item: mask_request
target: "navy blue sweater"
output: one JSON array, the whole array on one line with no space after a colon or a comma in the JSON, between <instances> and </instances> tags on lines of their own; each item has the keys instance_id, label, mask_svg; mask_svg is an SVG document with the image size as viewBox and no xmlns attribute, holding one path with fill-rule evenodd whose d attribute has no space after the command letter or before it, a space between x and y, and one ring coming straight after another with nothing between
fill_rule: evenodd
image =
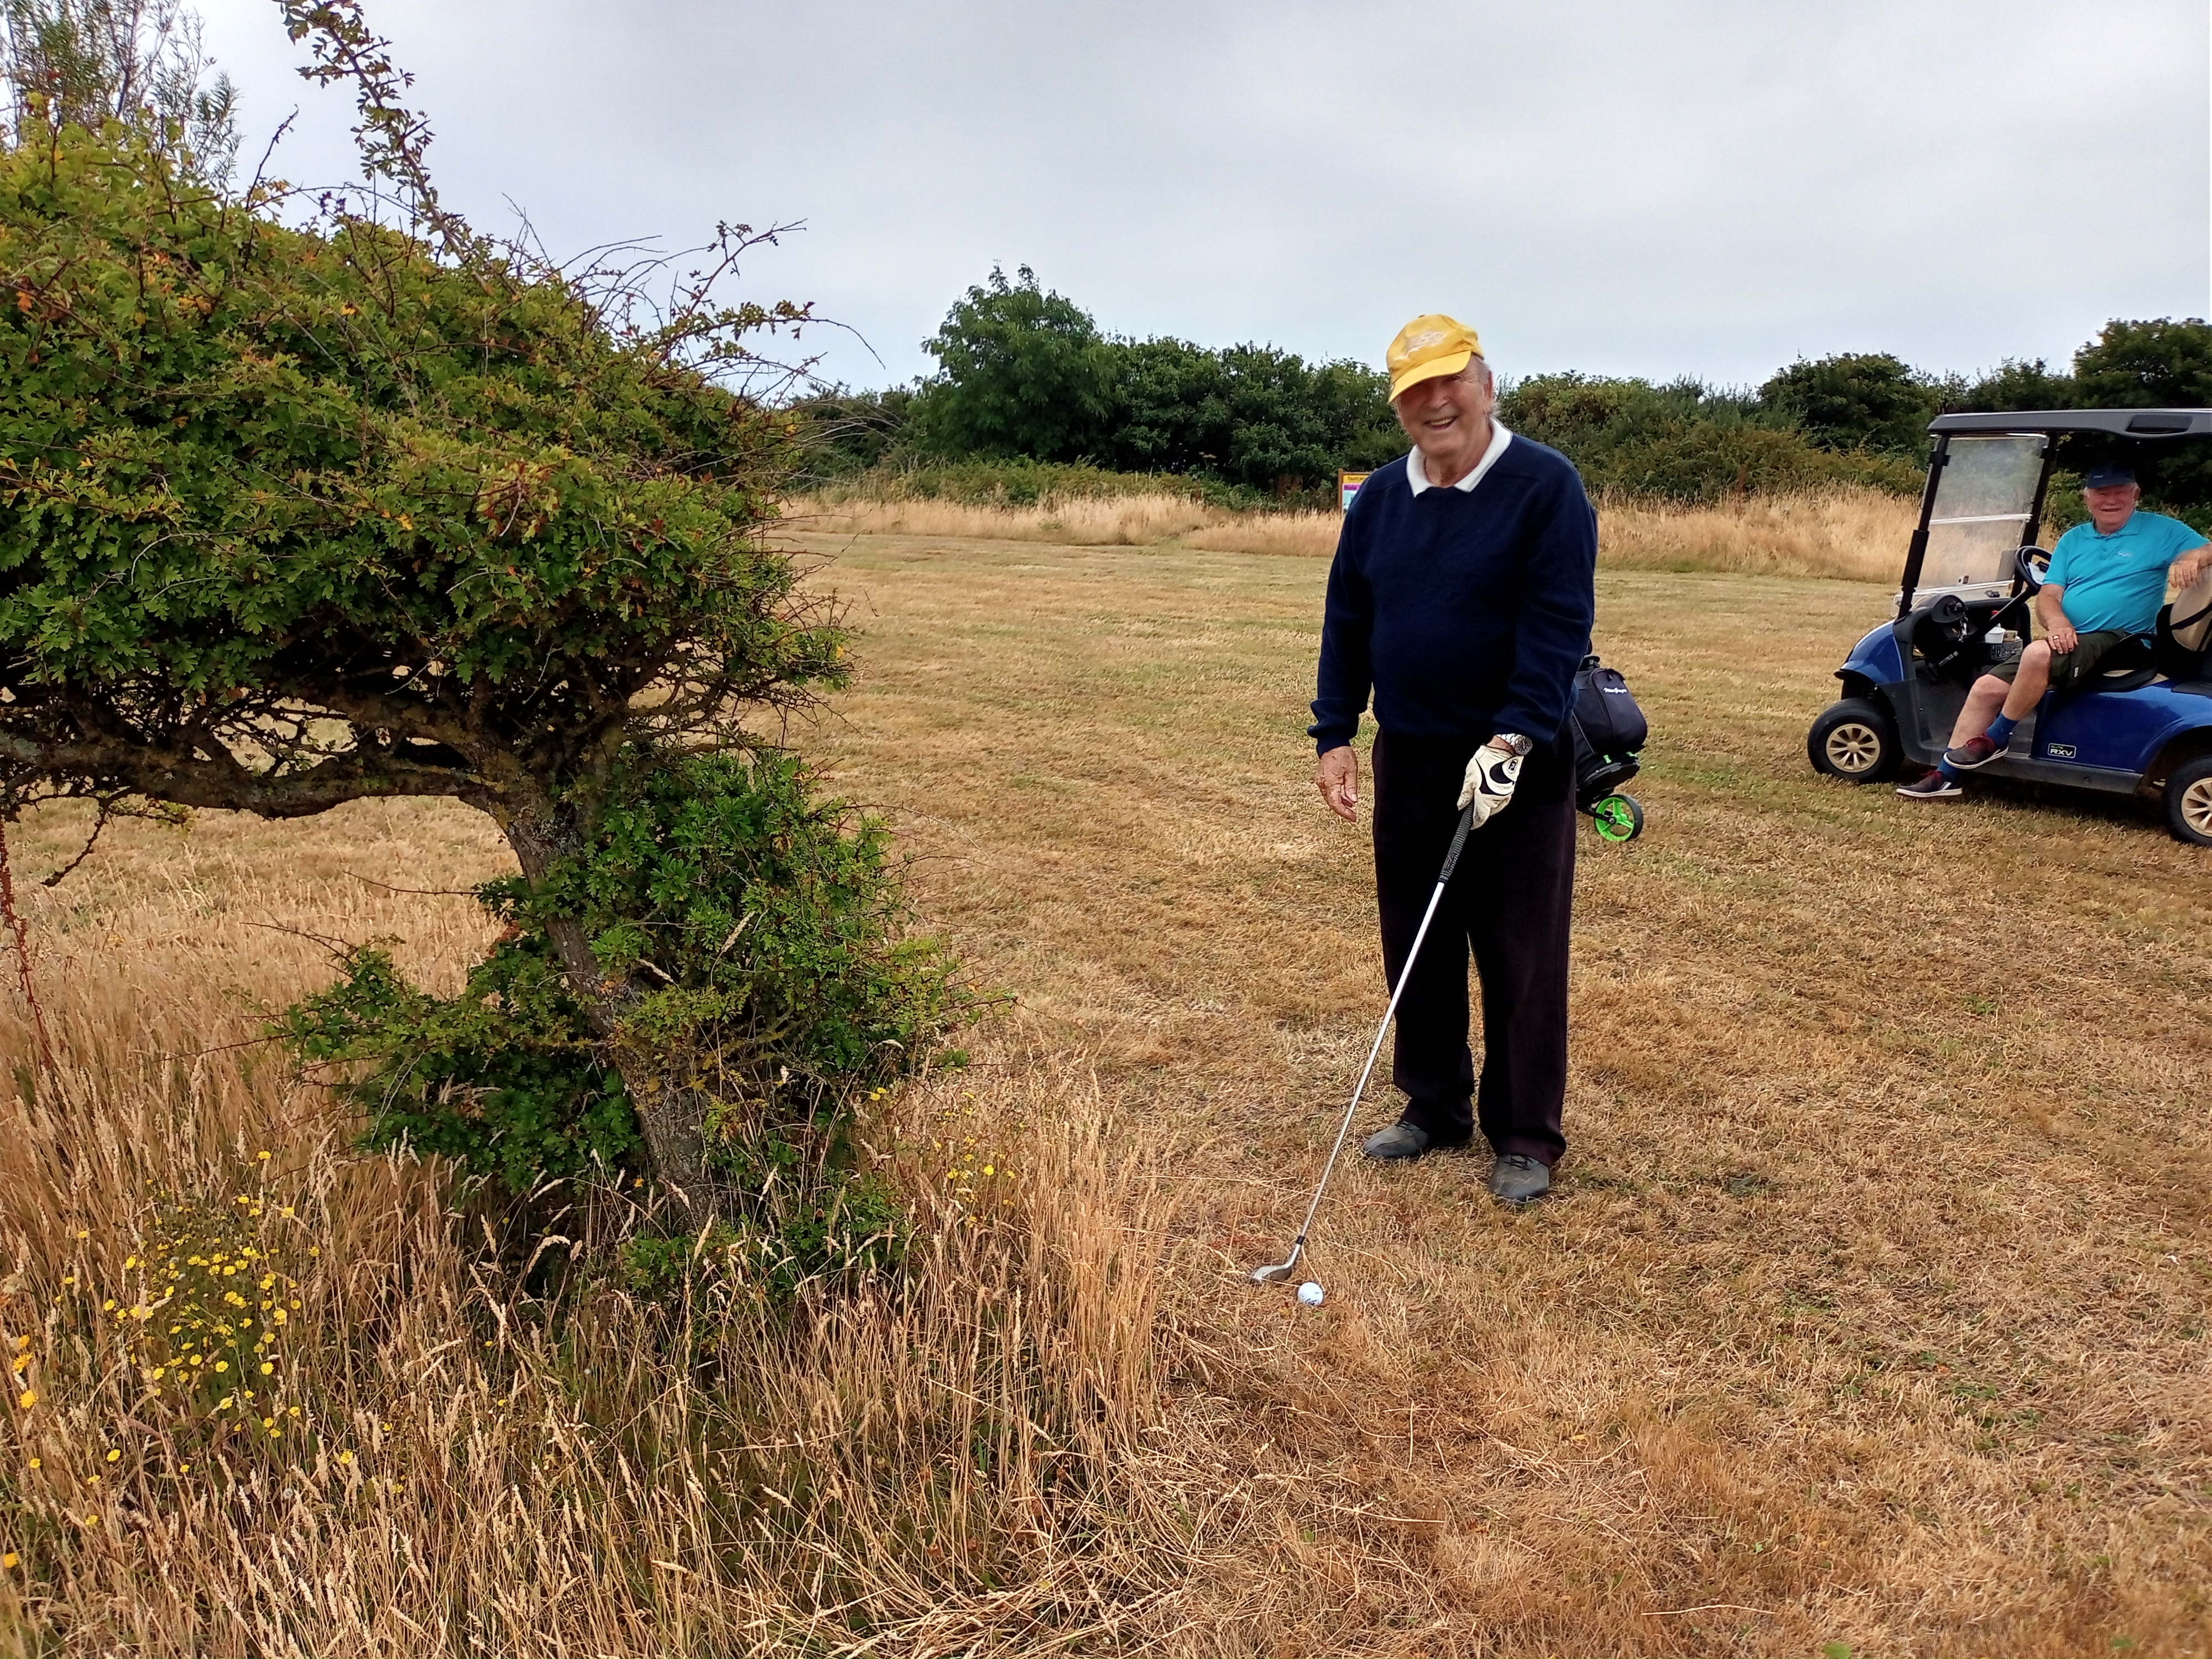
<instances>
[{"instance_id":1,"label":"navy blue sweater","mask_svg":"<svg viewBox=\"0 0 2212 1659\"><path fill-rule=\"evenodd\" d=\"M1516 434L1473 491L1433 486L1415 495L1401 460L1370 476L1346 515L1328 581L1311 734L1322 753L1352 740L1371 688L1376 722L1393 736L1465 743L1468 751L1495 733L1512 731L1545 743L1564 728L1574 672L1588 650L1594 613L1595 516L1571 463L1557 452Z\"/></svg>"}]
</instances>

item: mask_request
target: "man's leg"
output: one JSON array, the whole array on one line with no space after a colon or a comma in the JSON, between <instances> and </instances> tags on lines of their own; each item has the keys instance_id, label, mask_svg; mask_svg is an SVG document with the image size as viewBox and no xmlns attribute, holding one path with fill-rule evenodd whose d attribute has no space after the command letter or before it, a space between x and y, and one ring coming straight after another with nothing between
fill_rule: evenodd
<instances>
[{"instance_id":1,"label":"man's leg","mask_svg":"<svg viewBox=\"0 0 2212 1659\"><path fill-rule=\"evenodd\" d=\"M1568 978L1576 829L1570 752L1564 744L1531 754L1510 805L1472 836L1455 888L1467 884L1461 905L1482 988L1484 1055L1478 1099L1480 1127L1499 1156L1521 1155L1549 1167L1566 1148L1562 1123L1568 1044Z\"/></svg>"},{"instance_id":2,"label":"man's leg","mask_svg":"<svg viewBox=\"0 0 2212 1659\"><path fill-rule=\"evenodd\" d=\"M2034 641L2023 649L2009 691L2003 699L2002 708L2003 717L2016 722L2035 708L2051 682L2052 653L2047 641Z\"/></svg>"},{"instance_id":3,"label":"man's leg","mask_svg":"<svg viewBox=\"0 0 2212 1659\"><path fill-rule=\"evenodd\" d=\"M2005 679L1993 674L1982 676L1973 683L1948 739L1948 748L1960 748L1973 738L1984 735L1991 720L1997 716L2012 688Z\"/></svg>"},{"instance_id":4,"label":"man's leg","mask_svg":"<svg viewBox=\"0 0 2212 1659\"><path fill-rule=\"evenodd\" d=\"M1978 679L1970 691L1938 769L1945 778L1954 781L1964 772L1986 765L2004 753L2018 721L2036 707L2051 679L2052 653L2047 641L2030 641L2008 675L1992 673Z\"/></svg>"},{"instance_id":5,"label":"man's leg","mask_svg":"<svg viewBox=\"0 0 2212 1659\"><path fill-rule=\"evenodd\" d=\"M1460 917L1464 877L1456 874L1431 924L1397 1007L1391 1080L1409 1098L1401 1121L1419 1127L1437 1146L1460 1145L1473 1133L1474 1066L1468 1044L1468 937ZM1396 987L1431 897L1457 821L1456 800L1468 756L1448 747L1393 739L1380 733L1374 749L1374 837L1378 903L1388 985Z\"/></svg>"}]
</instances>

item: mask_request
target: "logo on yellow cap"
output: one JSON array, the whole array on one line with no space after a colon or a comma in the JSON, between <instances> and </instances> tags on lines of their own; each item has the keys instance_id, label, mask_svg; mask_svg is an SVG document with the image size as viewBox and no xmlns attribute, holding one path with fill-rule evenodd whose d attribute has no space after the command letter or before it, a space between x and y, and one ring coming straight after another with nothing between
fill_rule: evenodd
<instances>
[{"instance_id":1,"label":"logo on yellow cap","mask_svg":"<svg viewBox=\"0 0 2212 1659\"><path fill-rule=\"evenodd\" d=\"M1385 361L1391 377L1390 397L1394 402L1410 386L1425 380L1456 374L1464 369L1472 358L1481 354L1480 342L1475 331L1448 315L1431 314L1414 319L1402 328L1389 347Z\"/></svg>"}]
</instances>

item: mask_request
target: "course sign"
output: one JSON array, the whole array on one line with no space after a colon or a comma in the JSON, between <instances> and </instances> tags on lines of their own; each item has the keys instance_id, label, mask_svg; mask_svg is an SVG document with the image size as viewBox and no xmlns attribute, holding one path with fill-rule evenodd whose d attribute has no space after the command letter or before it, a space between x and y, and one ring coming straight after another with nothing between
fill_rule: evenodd
<instances>
[{"instance_id":1,"label":"course sign","mask_svg":"<svg viewBox=\"0 0 2212 1659\"><path fill-rule=\"evenodd\" d=\"M1370 474L1365 471L1339 471L1340 511L1348 511L1359 489Z\"/></svg>"}]
</instances>

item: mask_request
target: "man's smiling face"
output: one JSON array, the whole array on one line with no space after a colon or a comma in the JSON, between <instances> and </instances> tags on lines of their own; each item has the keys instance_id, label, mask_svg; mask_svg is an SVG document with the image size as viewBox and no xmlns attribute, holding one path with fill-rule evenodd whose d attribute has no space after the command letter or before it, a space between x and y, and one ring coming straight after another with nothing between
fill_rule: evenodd
<instances>
[{"instance_id":1,"label":"man's smiling face","mask_svg":"<svg viewBox=\"0 0 2212 1659\"><path fill-rule=\"evenodd\" d=\"M2100 533L2109 535L2123 526L2136 509L2142 491L2134 483L2084 489L2083 493L2085 503L2096 530Z\"/></svg>"},{"instance_id":2,"label":"man's smiling face","mask_svg":"<svg viewBox=\"0 0 2212 1659\"><path fill-rule=\"evenodd\" d=\"M1489 420L1496 404L1495 390L1485 365L1478 357L1457 375L1435 377L1415 383L1395 401L1395 410L1404 431L1425 456L1453 457L1477 441L1487 442Z\"/></svg>"}]
</instances>

